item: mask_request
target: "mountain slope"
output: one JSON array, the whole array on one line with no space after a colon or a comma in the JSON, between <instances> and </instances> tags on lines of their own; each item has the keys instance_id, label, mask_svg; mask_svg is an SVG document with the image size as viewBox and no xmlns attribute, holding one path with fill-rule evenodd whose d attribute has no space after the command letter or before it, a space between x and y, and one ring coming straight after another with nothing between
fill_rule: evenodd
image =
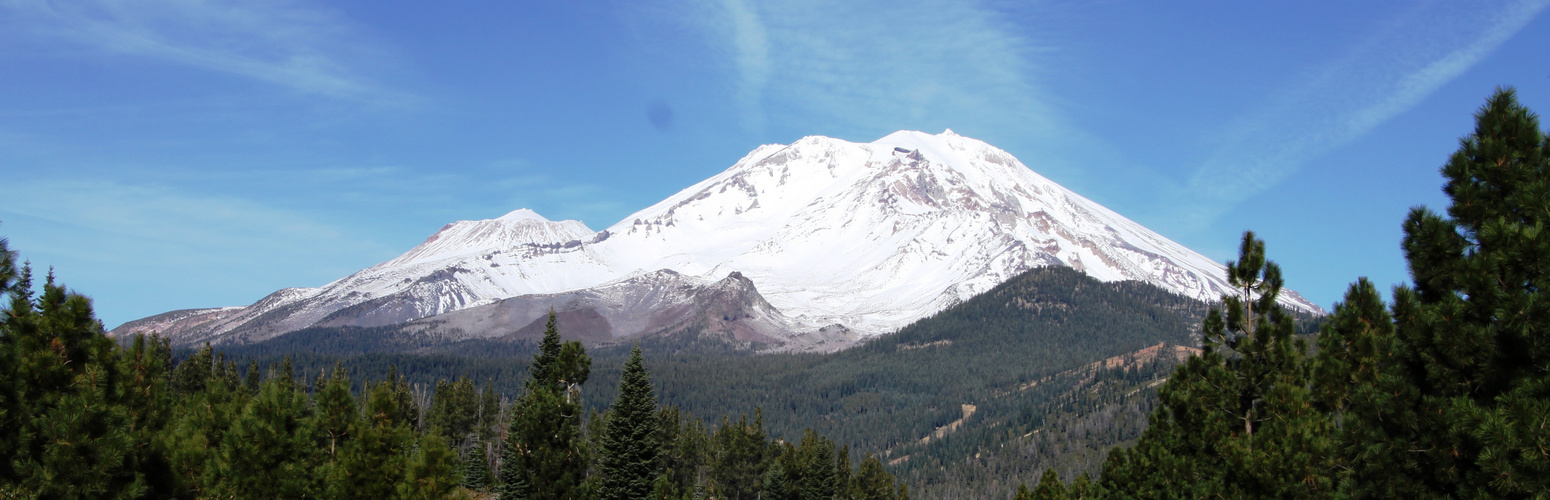
<instances>
[{"instance_id":1,"label":"mountain slope","mask_svg":"<svg viewBox=\"0 0 1550 500\"><path fill-rule=\"evenodd\" d=\"M863 337L887 333L984 291L1030 268L1067 266L1104 281L1136 280L1197 299L1212 300L1227 290L1222 266L1034 173L1005 151L949 131L935 135L903 130L870 143L855 143L824 137L806 137L790 145L762 145L728 169L596 233L577 221L554 222L522 209L495 220L453 222L404 255L319 288L283 290L247 308L195 326L168 325L180 333L174 341L255 341L314 325L381 326L482 306L512 297L578 292L664 269L712 283L737 272L756 287L792 340L837 324ZM1323 312L1294 293L1284 293L1283 304L1298 311Z\"/></svg>"}]
</instances>

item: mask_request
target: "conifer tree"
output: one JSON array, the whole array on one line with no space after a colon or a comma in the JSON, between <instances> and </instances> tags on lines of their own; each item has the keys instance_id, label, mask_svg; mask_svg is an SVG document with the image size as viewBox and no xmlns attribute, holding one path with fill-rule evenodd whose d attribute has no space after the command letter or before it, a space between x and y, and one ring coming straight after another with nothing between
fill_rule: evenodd
<instances>
[{"instance_id":1,"label":"conifer tree","mask_svg":"<svg viewBox=\"0 0 1550 500\"><path fill-rule=\"evenodd\" d=\"M122 351L123 370L127 377L124 400L129 419L129 432L132 439L134 468L146 479L146 496L164 497L173 495L176 490L176 481L159 437L166 431L173 417L173 396L169 383L171 360L170 341L157 335L147 336L136 333L131 342L131 347Z\"/></svg>"},{"instance_id":2,"label":"conifer tree","mask_svg":"<svg viewBox=\"0 0 1550 500\"><path fill-rule=\"evenodd\" d=\"M714 457L710 466L710 478L726 497L732 499L755 499L758 485L769 463L767 459L768 438L763 426L762 410L756 408L754 423L749 424L746 414L733 424L725 415L712 440L714 444ZM805 476L806 460L801 467ZM797 484L799 491L805 485Z\"/></svg>"},{"instance_id":3,"label":"conifer tree","mask_svg":"<svg viewBox=\"0 0 1550 500\"><path fill-rule=\"evenodd\" d=\"M892 476L885 471L881 462L875 455L868 453L861 463L855 478L856 486L856 500L892 500L897 498Z\"/></svg>"},{"instance_id":4,"label":"conifer tree","mask_svg":"<svg viewBox=\"0 0 1550 500\"><path fill-rule=\"evenodd\" d=\"M113 339L108 338L92 310L91 300L56 283L51 271L39 296L32 295L30 269L24 265L20 272L6 272L18 278L7 292L12 300L0 329L13 350L16 426L3 431L15 437L16 451L9 464L19 487L30 496L57 498L139 495L148 491L145 479L138 469L136 454L141 450L131 429L133 416L124 401L129 388Z\"/></svg>"},{"instance_id":5,"label":"conifer tree","mask_svg":"<svg viewBox=\"0 0 1550 500\"><path fill-rule=\"evenodd\" d=\"M797 489L792 483L790 476L780 462L776 461L766 470L761 482L760 500L795 500L799 498Z\"/></svg>"},{"instance_id":6,"label":"conifer tree","mask_svg":"<svg viewBox=\"0 0 1550 500\"><path fill-rule=\"evenodd\" d=\"M311 425L309 402L304 392L295 389L292 379L278 378L264 382L258 395L247 406L223 436L214 469L216 478L213 495L273 498L300 498L319 495L322 478L317 476L317 457L315 429ZM222 382L222 390L228 390Z\"/></svg>"},{"instance_id":7,"label":"conifer tree","mask_svg":"<svg viewBox=\"0 0 1550 500\"><path fill-rule=\"evenodd\" d=\"M1074 500L1085 500L1103 498L1102 492L1097 489L1097 485L1093 482L1087 473L1083 471L1073 482L1068 493L1068 497Z\"/></svg>"},{"instance_id":8,"label":"conifer tree","mask_svg":"<svg viewBox=\"0 0 1550 500\"><path fill-rule=\"evenodd\" d=\"M1334 463L1333 424L1327 414L1314 410L1302 340L1293 341L1294 321L1275 303L1283 283L1279 266L1265 258L1264 243L1246 231L1240 250L1240 260L1227 264L1227 279L1236 292L1222 297L1226 315L1214 307L1203 322L1203 353L1184 362L1159 391L1159 407L1152 413L1149 426L1133 450L1113 450L1104 470L1105 490L1121 498L1195 498L1211 496L1272 496L1307 498L1332 495L1334 486L1329 476Z\"/></svg>"},{"instance_id":9,"label":"conifer tree","mask_svg":"<svg viewBox=\"0 0 1550 500\"><path fill-rule=\"evenodd\" d=\"M213 356L213 349L210 344L206 343L193 355L179 363L173 373L173 389L182 394L188 394L203 391L207 382L211 378L214 361Z\"/></svg>"},{"instance_id":10,"label":"conifer tree","mask_svg":"<svg viewBox=\"0 0 1550 500\"><path fill-rule=\"evenodd\" d=\"M396 493L398 484L406 474L406 462L409 449L415 439L397 397L395 383L384 380L368 385L361 398L361 411L353 422L345 446L339 451L336 463L330 470L328 493L335 498L390 498Z\"/></svg>"},{"instance_id":11,"label":"conifer tree","mask_svg":"<svg viewBox=\"0 0 1550 500\"><path fill-rule=\"evenodd\" d=\"M487 491L491 481L488 463L488 456L483 442L475 442L464 463L462 471L462 487L477 492Z\"/></svg>"},{"instance_id":12,"label":"conifer tree","mask_svg":"<svg viewBox=\"0 0 1550 500\"><path fill-rule=\"evenodd\" d=\"M579 342L561 342L555 315L551 309L539 351L530 367L531 378L526 384L523 398L514 405L501 460L502 495L511 494L513 498L559 499L580 497L585 490L583 482L588 460L581 427L580 388L589 375L590 361Z\"/></svg>"},{"instance_id":13,"label":"conifer tree","mask_svg":"<svg viewBox=\"0 0 1550 500\"><path fill-rule=\"evenodd\" d=\"M1550 305L1537 296L1550 274L1550 235L1544 231L1550 220L1550 147L1535 115L1518 103L1513 89L1498 89L1476 115L1476 127L1442 169L1451 203L1445 217L1424 208L1413 208L1404 224L1403 247L1415 285L1394 290L1392 343L1377 355L1376 375L1354 389L1349 415L1353 471L1345 486L1355 496L1414 496L1497 497L1531 496L1550 490L1550 395Z\"/></svg>"},{"instance_id":14,"label":"conifer tree","mask_svg":"<svg viewBox=\"0 0 1550 500\"><path fill-rule=\"evenodd\" d=\"M459 472L455 466L456 453L436 432L425 432L412 441L413 445L405 462L404 475L397 482L397 498L410 499L446 499L462 481Z\"/></svg>"},{"instance_id":15,"label":"conifer tree","mask_svg":"<svg viewBox=\"0 0 1550 500\"><path fill-rule=\"evenodd\" d=\"M460 448L470 439L470 435L475 433L479 417L479 402L477 398L474 385L465 375L453 382L439 381L436 385L431 406L426 417L426 427L438 430L454 448Z\"/></svg>"},{"instance_id":16,"label":"conifer tree","mask_svg":"<svg viewBox=\"0 0 1550 500\"><path fill-rule=\"evenodd\" d=\"M1053 468L1049 468L1041 477L1040 481L1031 494L1031 498L1035 500L1066 500L1068 497L1065 486Z\"/></svg>"},{"instance_id":17,"label":"conifer tree","mask_svg":"<svg viewBox=\"0 0 1550 500\"><path fill-rule=\"evenodd\" d=\"M257 360L252 360L249 365L245 374L245 379L244 386L251 395L257 394L261 384L261 374Z\"/></svg>"},{"instance_id":18,"label":"conifer tree","mask_svg":"<svg viewBox=\"0 0 1550 500\"><path fill-rule=\"evenodd\" d=\"M359 412L352 394L350 380L341 365L337 364L329 377L321 377L317 384L316 407L314 415L314 426L323 441L322 451L327 457L326 461L332 463L336 458L342 445L347 442L351 429L355 426Z\"/></svg>"},{"instance_id":19,"label":"conifer tree","mask_svg":"<svg viewBox=\"0 0 1550 500\"><path fill-rule=\"evenodd\" d=\"M600 497L606 500L639 499L646 498L652 490L652 481L659 475L657 407L648 374L644 366L640 347L635 345L623 369L618 396L610 411L603 442Z\"/></svg>"},{"instance_id":20,"label":"conifer tree","mask_svg":"<svg viewBox=\"0 0 1550 500\"><path fill-rule=\"evenodd\" d=\"M848 444L836 448L835 459L836 482L840 498L854 496L853 492L856 488L854 473L851 467L850 455L850 449ZM892 488L891 479L889 481L890 489Z\"/></svg>"},{"instance_id":21,"label":"conifer tree","mask_svg":"<svg viewBox=\"0 0 1550 500\"><path fill-rule=\"evenodd\" d=\"M220 448L225 434L240 415L250 398L248 391L231 389L224 384L206 382L204 391L183 396L174 408L174 416L167 429L158 437L159 447L164 450L175 479L176 497L207 497L221 478L217 472Z\"/></svg>"},{"instance_id":22,"label":"conifer tree","mask_svg":"<svg viewBox=\"0 0 1550 500\"><path fill-rule=\"evenodd\" d=\"M0 294L9 299L9 303L0 303L0 429L22 429L26 407L21 403L15 333L12 313L20 303L26 303L20 298L27 292L21 283L21 275L16 264L17 254L9 248L8 240L0 237ZM0 484L13 484L18 477L12 463L17 457L20 445L18 432L0 432Z\"/></svg>"},{"instance_id":23,"label":"conifer tree","mask_svg":"<svg viewBox=\"0 0 1550 500\"><path fill-rule=\"evenodd\" d=\"M840 492L837 473L835 469L835 454L833 442L809 429L804 432L804 438L798 448L803 466L799 487L799 497L805 500L832 499Z\"/></svg>"},{"instance_id":24,"label":"conifer tree","mask_svg":"<svg viewBox=\"0 0 1550 500\"><path fill-rule=\"evenodd\" d=\"M481 443L495 443L504 425L501 419L501 401L495 392L493 380L487 380L484 386L479 405L478 438Z\"/></svg>"}]
</instances>

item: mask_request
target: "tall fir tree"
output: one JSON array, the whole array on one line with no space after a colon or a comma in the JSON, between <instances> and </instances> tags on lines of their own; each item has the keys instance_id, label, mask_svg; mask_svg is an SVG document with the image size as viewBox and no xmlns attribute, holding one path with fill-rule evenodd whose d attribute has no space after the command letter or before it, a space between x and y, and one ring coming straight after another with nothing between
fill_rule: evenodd
<instances>
[{"instance_id":1,"label":"tall fir tree","mask_svg":"<svg viewBox=\"0 0 1550 500\"><path fill-rule=\"evenodd\" d=\"M770 464L768 449L768 437L764 428L761 409L756 408L754 421L749 424L746 413L735 423L724 416L712 439L713 452L709 470L710 479L726 498L740 500L756 499L760 481ZM796 484L797 489L802 489L802 484ZM801 467L806 470L805 462ZM788 474L794 471L788 469Z\"/></svg>"},{"instance_id":2,"label":"tall fir tree","mask_svg":"<svg viewBox=\"0 0 1550 500\"><path fill-rule=\"evenodd\" d=\"M326 457L325 461L330 464L334 462L344 444L348 442L351 430L355 425L359 411L352 393L350 380L341 365L337 364L329 376L320 378L316 385L317 389L313 425L323 442L322 450Z\"/></svg>"},{"instance_id":3,"label":"tall fir tree","mask_svg":"<svg viewBox=\"0 0 1550 500\"><path fill-rule=\"evenodd\" d=\"M509 494L513 498L556 499L580 498L586 494L584 475L589 461L582 431L582 409L580 403L580 388L590 374L590 360L579 342L572 341L562 342L557 327L555 314L551 309L539 350L530 366L531 377L526 384L523 397L513 407L506 440L501 459L501 492L504 499Z\"/></svg>"},{"instance_id":4,"label":"tall fir tree","mask_svg":"<svg viewBox=\"0 0 1550 500\"><path fill-rule=\"evenodd\" d=\"M488 491L491 480L485 443L481 442L475 442L464 460L462 471L462 486L470 491L481 492Z\"/></svg>"},{"instance_id":5,"label":"tall fir tree","mask_svg":"<svg viewBox=\"0 0 1550 500\"><path fill-rule=\"evenodd\" d=\"M618 396L610 411L606 426L602 454L600 498L607 500L644 499L651 493L653 480L660 474L657 407L650 380L643 362L640 347L635 345L623 368Z\"/></svg>"}]
</instances>

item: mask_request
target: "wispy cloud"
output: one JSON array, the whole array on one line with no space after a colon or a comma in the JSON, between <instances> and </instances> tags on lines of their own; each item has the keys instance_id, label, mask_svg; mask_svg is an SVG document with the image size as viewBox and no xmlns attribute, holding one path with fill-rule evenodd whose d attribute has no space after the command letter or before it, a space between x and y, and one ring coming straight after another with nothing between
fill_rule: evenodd
<instances>
[{"instance_id":1,"label":"wispy cloud","mask_svg":"<svg viewBox=\"0 0 1550 500\"><path fill-rule=\"evenodd\" d=\"M1429 2L1381 28L1371 38L1281 95L1267 110L1234 124L1219 144L1219 149L1175 192L1178 199L1169 204L1178 211L1178 220L1189 229L1202 229L1236 205L1289 177L1310 160L1361 137L1385 122L1415 106L1432 93L1485 58L1549 6L1548 0L1522 0L1514 2Z\"/></svg>"},{"instance_id":2,"label":"wispy cloud","mask_svg":"<svg viewBox=\"0 0 1550 500\"><path fill-rule=\"evenodd\" d=\"M361 43L345 22L329 11L291 2L249 2L210 0L155 0L128 2L101 0L0 0L9 20L2 24L14 35L37 37L48 42L62 40L104 52L152 58L271 83L309 94L348 99L399 99L404 97L382 88L360 73L356 63L372 55L369 47Z\"/></svg>"},{"instance_id":3,"label":"wispy cloud","mask_svg":"<svg viewBox=\"0 0 1550 500\"><path fill-rule=\"evenodd\" d=\"M49 180L22 180L0 204L2 211L100 232L122 235L186 247L199 252L272 252L306 242L310 245L322 244L324 248L358 247L337 227L321 223L302 213L273 207L231 196L194 194L172 187L97 180Z\"/></svg>"},{"instance_id":4,"label":"wispy cloud","mask_svg":"<svg viewBox=\"0 0 1550 500\"><path fill-rule=\"evenodd\" d=\"M812 0L713 0L665 8L709 36L709 45L716 48L732 73L732 93L748 127L757 132L770 125L795 124L811 130L811 123L823 123L854 133L885 133L901 127L975 122L1025 132L1035 129L1052 134L1056 115L1032 75L1038 74L1038 55L1049 49L1028 36L1037 31L1026 26L1015 29L1005 23L1003 13L973 2L939 1L917 2L832 2Z\"/></svg>"}]
</instances>

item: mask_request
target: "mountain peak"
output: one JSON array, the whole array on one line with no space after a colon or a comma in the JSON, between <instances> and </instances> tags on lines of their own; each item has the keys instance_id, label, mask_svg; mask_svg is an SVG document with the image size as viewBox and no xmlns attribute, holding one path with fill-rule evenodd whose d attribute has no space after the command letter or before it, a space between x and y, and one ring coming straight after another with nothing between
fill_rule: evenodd
<instances>
[{"instance_id":1,"label":"mountain peak","mask_svg":"<svg viewBox=\"0 0 1550 500\"><path fill-rule=\"evenodd\" d=\"M495 220L507 222L527 221L544 222L549 222L551 221L532 210L527 208L521 208L508 213Z\"/></svg>"},{"instance_id":2,"label":"mountain peak","mask_svg":"<svg viewBox=\"0 0 1550 500\"><path fill-rule=\"evenodd\" d=\"M885 334L974 296L1034 267L1067 266L1103 281L1139 280L1194 299L1213 300L1229 290L1223 266L1035 173L1007 152L948 130L939 134L902 130L865 144L812 135L789 145L761 145L732 166L596 233L578 221L552 221L524 208L495 219L451 223L404 255L309 292L250 306L219 327L223 332L276 334L310 326L345 308L377 308L381 314L352 309L352 317L419 318L475 307L522 295L576 293L614 288L668 290L676 282L720 282L727 289L758 290L760 308L795 337L837 324L860 337ZM1321 309L1287 290L1281 304L1296 310L1321 313ZM642 276L645 270L669 270L677 275ZM637 286L619 287L620 279L631 277ZM621 301L647 300L649 294Z\"/></svg>"}]
</instances>

